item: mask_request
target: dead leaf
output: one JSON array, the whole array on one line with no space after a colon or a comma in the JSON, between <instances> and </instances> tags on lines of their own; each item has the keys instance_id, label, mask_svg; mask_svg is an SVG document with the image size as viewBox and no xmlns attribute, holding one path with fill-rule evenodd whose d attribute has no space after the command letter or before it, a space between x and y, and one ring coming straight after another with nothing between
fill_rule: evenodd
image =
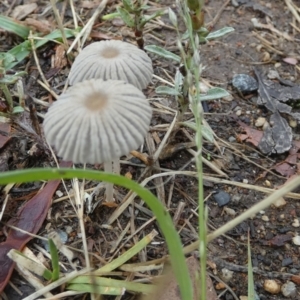
<instances>
[{"instance_id":1,"label":"dead leaf","mask_svg":"<svg viewBox=\"0 0 300 300\"><path fill-rule=\"evenodd\" d=\"M80 1L79 6L79 7L83 8L92 9L100 5L99 4L100 1L91 1L83 0L85 1Z\"/></svg>"},{"instance_id":2,"label":"dead leaf","mask_svg":"<svg viewBox=\"0 0 300 300\"><path fill-rule=\"evenodd\" d=\"M263 132L263 136L258 146L261 152L265 154L278 153L278 154L283 153L287 151L291 148L292 138L292 131L287 122L284 118L283 119L277 110L270 118L270 122L274 125L269 127Z\"/></svg>"},{"instance_id":3,"label":"dead leaf","mask_svg":"<svg viewBox=\"0 0 300 300\"><path fill-rule=\"evenodd\" d=\"M278 90L274 89L273 82L263 79L259 71L255 68L255 73L259 83L259 87L258 91L259 95L258 100L258 104L264 105L269 110L273 113L271 117L269 123L273 125L265 129L263 136L258 146L261 152L265 154L278 153L283 153L287 151L291 148L292 140L292 131L287 122L284 118L282 118L279 112L291 114L292 108L288 105L279 101L279 97L284 103L283 99L287 99L289 96L281 94ZM300 88L292 89L296 87L288 87L291 94L296 97L298 91L300 96ZM295 96L292 91L296 93Z\"/></svg>"},{"instance_id":4,"label":"dead leaf","mask_svg":"<svg viewBox=\"0 0 300 300\"><path fill-rule=\"evenodd\" d=\"M292 65L296 65L298 62L299 61L295 58L291 57L286 57L288 58L283 58L283 61L287 63Z\"/></svg>"},{"instance_id":5,"label":"dead leaf","mask_svg":"<svg viewBox=\"0 0 300 300\"><path fill-rule=\"evenodd\" d=\"M61 180L55 180L47 183L44 188L21 208L16 217L10 220L9 224L33 234L36 234L42 225L52 202L52 198ZM7 257L7 253L12 249L22 250L22 249L27 242L32 239L32 236L22 232L13 229L9 229L6 241L0 244L0 293L2 292L10 278L14 267L14 262ZM70 162L62 162L59 167L69 167L73 164Z\"/></svg>"},{"instance_id":6,"label":"dead leaf","mask_svg":"<svg viewBox=\"0 0 300 300\"><path fill-rule=\"evenodd\" d=\"M56 52L55 52L53 68L56 69L60 69L66 66L67 64L67 60L66 58L64 45L61 44L56 47Z\"/></svg>"},{"instance_id":7,"label":"dead leaf","mask_svg":"<svg viewBox=\"0 0 300 300\"><path fill-rule=\"evenodd\" d=\"M292 236L287 234L283 235L278 235L274 237L270 240L266 241L263 241L263 243L264 245L280 247L283 246L288 242L292 240Z\"/></svg>"},{"instance_id":8,"label":"dead leaf","mask_svg":"<svg viewBox=\"0 0 300 300\"><path fill-rule=\"evenodd\" d=\"M10 139L11 125L7 123L0 122L0 150Z\"/></svg>"},{"instance_id":9,"label":"dead leaf","mask_svg":"<svg viewBox=\"0 0 300 300\"><path fill-rule=\"evenodd\" d=\"M242 141L246 141L257 147L261 140L263 136L263 132L253 128L240 121L238 121L238 123L242 129L247 133L245 134L239 134L238 136L238 140Z\"/></svg>"},{"instance_id":10,"label":"dead leaf","mask_svg":"<svg viewBox=\"0 0 300 300\"><path fill-rule=\"evenodd\" d=\"M21 20L27 16L28 15L32 13L38 7L36 3L27 3L29 4L20 5L15 7L11 14L11 17L17 19L17 20Z\"/></svg>"},{"instance_id":11,"label":"dead leaf","mask_svg":"<svg viewBox=\"0 0 300 300\"><path fill-rule=\"evenodd\" d=\"M45 35L51 32L53 30L47 21L41 21L31 18L25 18L27 19L23 22L28 26L33 27L36 32L41 33L44 35Z\"/></svg>"},{"instance_id":12,"label":"dead leaf","mask_svg":"<svg viewBox=\"0 0 300 300\"><path fill-rule=\"evenodd\" d=\"M164 271L164 275L157 283L157 287L154 292L146 296L142 296L142 300L158 299L169 300L181 300L179 288L177 284L176 280L171 269L167 267ZM199 269L199 261L194 257L192 256L188 258L187 257L186 261L192 281L194 292L194 300L198 300L200 295L199 286L199 279L198 275ZM206 281L207 293L206 300L217 300L218 298L213 285L212 281L208 275Z\"/></svg>"},{"instance_id":13,"label":"dead leaf","mask_svg":"<svg viewBox=\"0 0 300 300\"><path fill-rule=\"evenodd\" d=\"M288 163L283 162L275 166L274 168L277 172L283 176L288 177L288 178L296 173L296 168L290 164Z\"/></svg>"}]
</instances>

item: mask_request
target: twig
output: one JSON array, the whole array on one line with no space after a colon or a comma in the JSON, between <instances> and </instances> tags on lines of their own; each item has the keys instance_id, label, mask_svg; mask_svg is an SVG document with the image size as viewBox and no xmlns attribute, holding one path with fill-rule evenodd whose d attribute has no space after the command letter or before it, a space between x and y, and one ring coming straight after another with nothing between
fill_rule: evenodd
<instances>
[{"instance_id":1,"label":"twig","mask_svg":"<svg viewBox=\"0 0 300 300\"><path fill-rule=\"evenodd\" d=\"M215 26L220 17L222 13L225 9L228 4L229 4L231 0L227 0L222 6L218 12L215 16L213 20L207 24L206 25L206 26L213 27Z\"/></svg>"}]
</instances>

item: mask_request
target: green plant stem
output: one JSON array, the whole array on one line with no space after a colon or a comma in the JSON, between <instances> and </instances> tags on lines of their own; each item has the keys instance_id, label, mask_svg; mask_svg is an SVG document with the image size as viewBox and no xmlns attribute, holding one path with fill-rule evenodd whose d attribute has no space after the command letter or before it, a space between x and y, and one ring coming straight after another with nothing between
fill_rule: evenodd
<instances>
[{"instance_id":1,"label":"green plant stem","mask_svg":"<svg viewBox=\"0 0 300 300\"><path fill-rule=\"evenodd\" d=\"M183 254L181 241L177 232L173 225L173 221L166 209L162 204L152 193L135 182L123 176L113 174L109 174L92 170L84 170L61 168L63 169L35 169L4 172L0 173L0 185L16 182L27 182L40 180L69 179L75 178L109 182L124 187L133 191L143 199L155 215L162 232L164 234L170 255L171 262L175 276L179 285L181 296L183 300L189 300L193 299L193 292L192 285L187 266L185 262L185 258Z\"/></svg>"},{"instance_id":2,"label":"green plant stem","mask_svg":"<svg viewBox=\"0 0 300 300\"><path fill-rule=\"evenodd\" d=\"M4 94L7 102L9 106L9 109L12 113L13 109L13 101L10 93L8 88L6 84L1 84L0 87Z\"/></svg>"},{"instance_id":3,"label":"green plant stem","mask_svg":"<svg viewBox=\"0 0 300 300\"><path fill-rule=\"evenodd\" d=\"M105 20L109 20L113 19L117 17L120 17L120 14L117 12L113 12L115 13L111 13L103 16L102 17L101 19L105 21Z\"/></svg>"}]
</instances>

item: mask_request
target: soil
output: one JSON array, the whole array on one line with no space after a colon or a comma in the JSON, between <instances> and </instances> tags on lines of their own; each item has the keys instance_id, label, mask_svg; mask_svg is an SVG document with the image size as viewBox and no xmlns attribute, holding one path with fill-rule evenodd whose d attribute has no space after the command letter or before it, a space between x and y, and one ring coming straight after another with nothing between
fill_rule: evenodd
<instances>
[{"instance_id":1,"label":"soil","mask_svg":"<svg viewBox=\"0 0 300 300\"><path fill-rule=\"evenodd\" d=\"M225 184L204 180L204 190L208 214L208 230L213 231L265 198L268 194L249 188L243 188L230 183L236 182L275 189L283 185L292 174L284 176L272 168L287 159L288 153L264 155L255 146L240 139L240 135L243 131L238 120L255 129L255 122L260 116L269 119L271 112L257 104L257 92L242 94L234 89L231 83L234 74L247 74L255 77L254 66L266 77L270 70L276 70L281 78L300 85L298 64L300 31L294 18L284 1L228 1L206 1L205 15L208 28L213 31L230 25L235 31L222 38L201 45L200 54L203 67L202 77L206 84L228 90L233 97L207 102L205 118L216 135L218 145L203 141L203 156L211 161L220 170L225 173L229 182ZM248 255L247 240L249 231L255 287L258 299L286 299L279 289L274 295L267 291L263 284L270 278L279 286L293 280L293 275L300 275L300 249L291 239L299 233L300 204L298 200L285 197L285 204L279 207L272 206L249 219L208 244L208 270L220 299L239 299L247 294L248 278L247 273ZM196 214L198 193L196 178L177 174L174 178L166 177L161 181L152 181L146 185L153 193L158 193L174 218L179 206L184 205L177 219L177 226L185 247L197 239L198 222ZM91 250L107 260L111 257L110 250L122 231L131 220L134 224L130 230L136 230L152 217L147 210L138 208L133 222L132 207L127 208L111 226L105 226L116 208L101 203L86 218L86 229ZM0 171L37 167L55 166L51 153L35 140L25 129L18 126L14 119L31 124L30 114L24 113L24 117L12 117L12 138L0 151ZM77 234L80 229L69 201L55 201L39 234L44 235L49 228L68 233L67 245L80 248L81 242ZM151 125L151 133L148 138L154 140L152 150L148 142L142 152L150 154L157 148L166 131L160 130L158 125L164 124L168 126L173 120L173 114L168 114L164 106L176 108L175 98L156 95L155 87L164 84L155 77L145 93L156 108ZM193 157L183 145L190 142L189 136L193 136L193 131L186 129L181 129L172 135L168 145L181 150L171 152L170 156L159 161L160 170L196 171ZM58 95L62 92L70 67L69 61L55 68L51 62L57 52L57 46L51 42L37 50L39 62L52 90ZM14 69L28 71L23 78L26 106L30 107L34 99L39 99L51 104L54 100L52 95L37 83L40 76L32 55ZM161 23L152 23L145 35L145 44L157 44L179 55L176 45L176 32L168 27L170 23L166 15L161 17ZM132 32L120 21L104 21L97 19L90 42L108 38L120 38L126 41L134 41ZM2 220L4 224L13 216L24 201L30 199L40 187L39 182L15 187L10 191L10 200ZM137 158L128 155L120 173L140 182L145 179L145 165ZM174 77L177 65L149 53L153 61L155 75L168 81ZM160 258L168 252L161 236L155 238L157 245L148 247L134 262ZM5 289L8 299L22 299L32 292L30 285L13 272L11 280L23 294L19 296L10 286ZM0 34L0 51L4 52L21 42L19 38L2 30ZM155 222L150 222L135 238L128 241L121 251L125 251L153 229L159 230ZM84 23L90 18L96 6L90 1L91 8L83 8L89 1L81 1L76 8ZM0 4L0 13L9 15L16 5L23 5L21 0ZM59 9L64 12L64 22L73 28L71 9L60 2ZM230 201L224 206L219 206L213 197L219 191L230 195ZM277 34L266 28L256 29L251 21L254 17L262 24L271 23L277 30ZM211 177L221 178L214 170L204 165L204 174ZM39 4L34 13L42 13L48 4L40 1L30 1ZM125 190L118 188L116 205L120 204L126 194ZM46 114L47 106L35 103L36 113ZM150 3L151 9L164 8L169 6L158 1ZM54 29L57 25L51 11L45 17ZM114 11L116 3L110 1L105 10L106 14ZM297 142L299 135L299 125L293 127L293 139ZM37 239L27 244L34 252L38 251L34 244L42 245ZM293 299L300 299L300 282L296 282L296 292ZM98 184L87 181L85 189L93 188ZM224 268L234 273L228 278L223 275ZM285 62L288 58L296 58L296 64ZM123 299L135 299L132 295L126 294ZM3 227L1 241L5 240L5 227ZM285 39L280 33L291 36L292 40ZM168 0L169 5L176 11L174 3ZM268 40L269 45L262 41L258 36ZM79 255L78 265L85 260ZM101 165L89 167L101 170ZM100 193L95 200L104 199ZM95 267L102 264L98 261L94 261ZM38 123L42 125L42 118L38 116ZM55 199L61 199L61 195L57 193ZM144 205L137 199L138 207ZM294 1L295 5L300 6L300 1ZM38 143L38 150L31 150ZM153 168L152 174L160 172ZM64 189L61 185L59 190L64 193ZM187 113L186 117L191 119L191 114ZM219 282L227 282L223 287Z\"/></svg>"}]
</instances>

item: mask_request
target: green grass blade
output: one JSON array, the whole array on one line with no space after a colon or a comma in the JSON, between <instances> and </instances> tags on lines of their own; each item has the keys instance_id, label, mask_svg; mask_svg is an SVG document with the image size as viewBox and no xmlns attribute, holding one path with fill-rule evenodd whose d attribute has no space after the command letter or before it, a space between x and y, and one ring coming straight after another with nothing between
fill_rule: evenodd
<instances>
[{"instance_id":1,"label":"green grass blade","mask_svg":"<svg viewBox=\"0 0 300 300\"><path fill-rule=\"evenodd\" d=\"M153 289L153 285L139 283L122 280L118 280L110 278L99 277L95 276L88 276L82 275L84 276L79 276L76 278L70 281L70 285L68 286L68 290L69 289L76 284L82 285L83 284L90 285L91 291L92 292L93 291L95 287L121 288L124 289L134 292L144 293L145 294L150 293Z\"/></svg>"},{"instance_id":2,"label":"green grass blade","mask_svg":"<svg viewBox=\"0 0 300 300\"><path fill-rule=\"evenodd\" d=\"M253 270L252 266L251 253L250 240L249 231L248 233L248 300L255 300L255 294L254 283Z\"/></svg>"},{"instance_id":3,"label":"green grass blade","mask_svg":"<svg viewBox=\"0 0 300 300\"><path fill-rule=\"evenodd\" d=\"M30 30L29 28L25 26L20 24L13 19L2 15L0 15L0 28L13 33L25 39L28 37Z\"/></svg>"},{"instance_id":4,"label":"green grass blade","mask_svg":"<svg viewBox=\"0 0 300 300\"><path fill-rule=\"evenodd\" d=\"M26 269L33 273L43 277L47 280L51 280L52 276L52 272L51 272L42 264L38 263L24 255L23 253L17 250L13 249L12 250L11 249L7 255L7 256L20 266L21 266Z\"/></svg>"},{"instance_id":5,"label":"green grass blade","mask_svg":"<svg viewBox=\"0 0 300 300\"><path fill-rule=\"evenodd\" d=\"M63 169L35 169L16 171L2 172L0 175L0 185L11 183L13 182L18 183L42 180L69 179L75 178L109 182L124 187L133 191L144 200L155 215L158 223L165 237L169 250L171 262L175 276L178 282L181 294L183 300L188 300L193 299L193 292L190 278L182 249L181 241L168 212L162 204L152 193L135 182L120 175L110 174L92 170L84 170L61 168Z\"/></svg>"},{"instance_id":6,"label":"green grass blade","mask_svg":"<svg viewBox=\"0 0 300 300\"><path fill-rule=\"evenodd\" d=\"M4 66L6 70L14 68L18 63L19 63L29 56L31 52L31 45L30 41L27 40L22 43L9 50L8 53L14 57L14 61L4 62ZM35 47L38 48L46 44L47 42L57 40L61 40L62 36L60 30L56 30L51 33L43 37L35 37L38 39L35 43ZM78 32L75 30L65 29L65 34L67 38L73 37Z\"/></svg>"},{"instance_id":7,"label":"green grass blade","mask_svg":"<svg viewBox=\"0 0 300 300\"><path fill-rule=\"evenodd\" d=\"M154 231L146 236L127 251L109 263L97 270L93 272L93 274L98 275L100 275L104 273L110 272L122 265L130 259L137 254L151 242L156 234L156 232Z\"/></svg>"},{"instance_id":8,"label":"green grass blade","mask_svg":"<svg viewBox=\"0 0 300 300\"><path fill-rule=\"evenodd\" d=\"M58 251L52 239L50 239L48 240L50 252L51 257L52 271L52 281L55 281L59 279L59 260Z\"/></svg>"},{"instance_id":9,"label":"green grass blade","mask_svg":"<svg viewBox=\"0 0 300 300\"><path fill-rule=\"evenodd\" d=\"M148 45L144 47L145 49L146 50L152 53L160 56L164 58L173 60L179 63L181 62L181 57L159 46L153 45Z\"/></svg>"},{"instance_id":10,"label":"green grass blade","mask_svg":"<svg viewBox=\"0 0 300 300\"><path fill-rule=\"evenodd\" d=\"M76 291L89 293L93 294L118 296L124 294L124 289L119 287L115 287L99 286L88 284L72 284L68 286L68 289L71 290Z\"/></svg>"}]
</instances>

